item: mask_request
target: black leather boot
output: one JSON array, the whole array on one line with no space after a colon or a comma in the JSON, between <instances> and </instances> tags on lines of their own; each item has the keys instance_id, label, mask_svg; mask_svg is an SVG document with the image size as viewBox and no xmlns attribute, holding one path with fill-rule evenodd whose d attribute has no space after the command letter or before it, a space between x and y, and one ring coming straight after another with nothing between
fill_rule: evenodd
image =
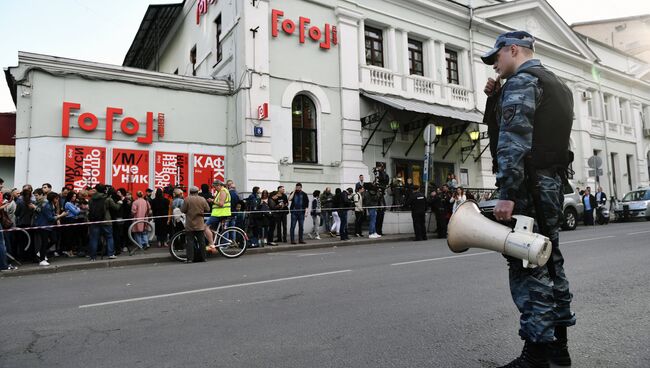
<instances>
[{"instance_id":1,"label":"black leather boot","mask_svg":"<svg viewBox=\"0 0 650 368\"><path fill-rule=\"evenodd\" d=\"M511 362L498 368L549 368L549 364L546 355L548 343L534 343L527 340L526 339L522 352L520 356Z\"/></svg>"},{"instance_id":2,"label":"black leather boot","mask_svg":"<svg viewBox=\"0 0 650 368\"><path fill-rule=\"evenodd\" d=\"M570 355L568 350L567 327L563 326L555 326L555 335L556 341L548 344L547 349L547 357L550 362L556 365L561 366L571 366L571 360Z\"/></svg>"}]
</instances>

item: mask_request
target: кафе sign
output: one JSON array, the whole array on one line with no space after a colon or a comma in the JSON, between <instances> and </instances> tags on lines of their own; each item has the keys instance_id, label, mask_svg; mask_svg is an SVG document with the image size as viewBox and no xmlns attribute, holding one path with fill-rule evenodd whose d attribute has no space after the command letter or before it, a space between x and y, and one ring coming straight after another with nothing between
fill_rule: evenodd
<instances>
[{"instance_id":1,"label":"\u043a\u0430\u0444\u0435 sign","mask_svg":"<svg viewBox=\"0 0 650 368\"><path fill-rule=\"evenodd\" d=\"M102 183L106 183L107 147L65 145L65 184L79 190ZM137 149L111 148L110 175L112 185L117 188L124 188L130 192L144 191L150 187L150 151ZM187 189L189 182L189 153L154 151L154 174L153 183L154 188L164 188L168 186L180 186ZM193 185L210 184L216 180L225 181L225 155L197 153L192 155L193 161ZM62 137L70 137L71 117L77 115L77 124L82 131L91 132L98 128L100 119L96 114L89 112L74 113L81 110L81 104L72 102L64 102L62 108ZM109 141L113 140L113 127L119 125L122 132L128 136L137 136L141 122L135 118L128 116L118 119L124 112L122 108L107 107L105 140ZM144 136L138 136L135 141L140 144L151 145L153 141L153 112L146 112L146 132ZM158 138L164 137L164 114L158 112Z\"/></svg>"}]
</instances>

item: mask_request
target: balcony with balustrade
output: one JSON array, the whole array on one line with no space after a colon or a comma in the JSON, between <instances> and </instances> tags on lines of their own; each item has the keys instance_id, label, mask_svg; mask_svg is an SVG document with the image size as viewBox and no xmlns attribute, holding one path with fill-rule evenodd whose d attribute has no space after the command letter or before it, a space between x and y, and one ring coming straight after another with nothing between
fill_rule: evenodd
<instances>
[{"instance_id":1,"label":"balcony with balustrade","mask_svg":"<svg viewBox=\"0 0 650 368\"><path fill-rule=\"evenodd\" d=\"M459 85L443 83L429 78L416 75L406 75L400 74L389 69L367 65L361 65L360 70L361 80L360 87L366 91L377 93L394 95L409 99L414 99L426 102L439 104L469 110L475 109L474 100L474 93L469 89Z\"/></svg>"}]
</instances>

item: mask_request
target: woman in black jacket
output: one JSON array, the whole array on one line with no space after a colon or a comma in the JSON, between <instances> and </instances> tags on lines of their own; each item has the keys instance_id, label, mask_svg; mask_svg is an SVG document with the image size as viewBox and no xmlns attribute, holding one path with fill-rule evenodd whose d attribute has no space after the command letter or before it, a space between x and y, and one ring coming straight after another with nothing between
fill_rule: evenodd
<instances>
[{"instance_id":1,"label":"woman in black jacket","mask_svg":"<svg viewBox=\"0 0 650 368\"><path fill-rule=\"evenodd\" d=\"M169 215L170 203L168 199L164 197L163 192L159 187L156 191L155 196L151 204L152 209L152 213L154 217L155 231L156 239L158 243L158 247L162 247L166 246L167 237L168 233L168 217L163 217Z\"/></svg>"},{"instance_id":2,"label":"woman in black jacket","mask_svg":"<svg viewBox=\"0 0 650 368\"><path fill-rule=\"evenodd\" d=\"M35 212L35 205L32 199L32 188L29 186L25 186L20 196L16 201L16 227L23 228L31 227L33 223ZM21 260L34 259L35 254L33 241L30 248L26 251L24 250L27 243L27 239L22 232L17 232L14 236L14 241L19 251L17 255ZM34 239L34 234L32 230L28 230L29 235Z\"/></svg>"}]
</instances>

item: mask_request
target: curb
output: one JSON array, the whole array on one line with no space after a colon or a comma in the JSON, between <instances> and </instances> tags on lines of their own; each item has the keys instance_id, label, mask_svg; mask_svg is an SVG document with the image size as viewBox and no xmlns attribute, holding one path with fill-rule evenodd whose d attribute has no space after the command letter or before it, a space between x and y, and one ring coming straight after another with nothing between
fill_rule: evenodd
<instances>
[{"instance_id":1,"label":"curb","mask_svg":"<svg viewBox=\"0 0 650 368\"><path fill-rule=\"evenodd\" d=\"M23 276L41 274L50 274L80 270L85 270L109 268L113 268L126 266L163 263L176 263L171 257L167 251L166 253L155 254L144 257L133 256L121 257L115 260L99 260L92 262L55 265L45 267L29 268L25 269L21 268L17 270L0 273L0 278L16 277ZM315 249L332 248L342 246L366 245L390 242L398 242L407 241L412 239L412 235L406 235L388 238L356 240L352 241L335 241L319 243L290 245L272 246L268 246L261 248L251 248L247 249L245 255L276 253Z\"/></svg>"}]
</instances>

